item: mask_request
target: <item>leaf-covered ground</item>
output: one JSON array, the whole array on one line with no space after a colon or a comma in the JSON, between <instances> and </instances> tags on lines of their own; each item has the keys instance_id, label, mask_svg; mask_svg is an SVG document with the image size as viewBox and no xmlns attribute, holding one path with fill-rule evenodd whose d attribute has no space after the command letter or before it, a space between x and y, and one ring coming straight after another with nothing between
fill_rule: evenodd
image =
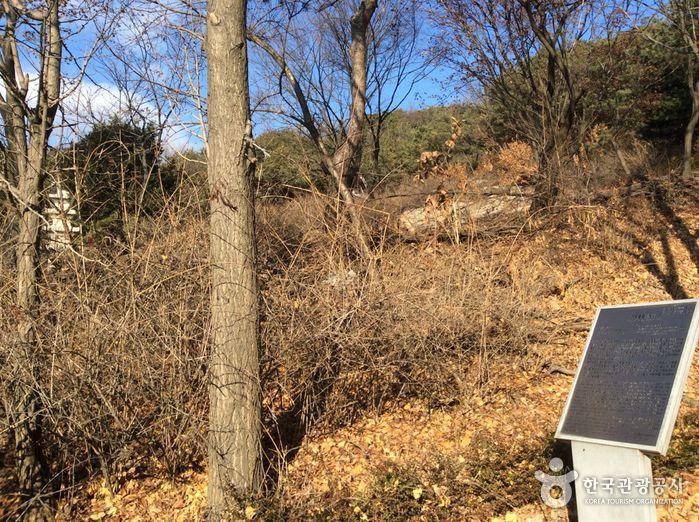
<instances>
[{"instance_id":1,"label":"leaf-covered ground","mask_svg":"<svg viewBox=\"0 0 699 522\"><path fill-rule=\"evenodd\" d=\"M495 243L490 254L508 257L509 271L539 271L550 283L550 291L542 299L543 315L525 357L498 356L487 362L488 379L468 396L456 398L450 405L438 407L416 399L385 404L382 414L367 413L362 419L338 430L308 436L284 473L276 503L267 499L251 500L240 513L241 519L278 520L290 517L307 520L567 520L567 513L546 508L539 498L539 483L534 476L535 469L547 470L548 459L566 450L554 443L553 435L573 379L555 369L575 369L583 349L587 331L597 307L609 304L667 300L673 297L699 296L699 217L696 200L686 196L670 213L643 196L599 218L571 209L559 228L543 227L540 231ZM176 481L124 471L115 495L98 480L84 484L73 498L74 506L62 506L64 511L92 520L194 520L202 518L206 497L206 470L184 472ZM659 520L699 520L699 363L695 357L668 456L652 459L656 477L682 477L686 488L680 493L672 492L674 504L658 508ZM430 257L458 255L461 246L442 243L427 247L417 244L395 246L389 256L429 264Z\"/></svg>"}]
</instances>

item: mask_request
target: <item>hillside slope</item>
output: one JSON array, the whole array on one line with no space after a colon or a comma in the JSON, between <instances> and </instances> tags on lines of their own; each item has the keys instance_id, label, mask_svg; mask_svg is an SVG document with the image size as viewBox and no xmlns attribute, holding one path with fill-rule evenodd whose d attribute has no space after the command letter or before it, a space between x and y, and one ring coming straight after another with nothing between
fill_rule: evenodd
<instances>
[{"instance_id":1,"label":"hillside slope","mask_svg":"<svg viewBox=\"0 0 699 522\"><path fill-rule=\"evenodd\" d=\"M458 242L386 243L376 279L351 276L342 284L329 283L328 272L339 274L337 265L315 274L311 261L294 267L305 286L302 295L291 292L295 282L268 260L263 277L269 312L278 305L294 314L278 332L268 325L267 335L295 336L302 313L317 331L324 329L323 305L345 303L361 317L360 330L346 333L347 343L364 343L379 355L390 339L405 336L401 351L413 343L425 350L440 349L439 359L402 352L422 364L407 367L409 387L390 393L380 387L367 369L344 370L329 398L335 420L317 423L297 448L284 448L294 456L279 469L278 489L272 498L250 499L240 518L274 520L560 520L565 514L543 509L534 470L545 469L549 458L566 453L552 438L572 381L569 371L576 368L595 309L602 305L699 296L699 204L695 187L678 187L657 182L630 198L616 194L604 205L564 207L543 221L525 223L520 230L493 238L477 237ZM123 470L111 485L114 493L99 479L77 485L74 494L62 503L59 520L191 520L203 517L207 476L201 462L171 481L145 463L137 470ZM654 459L655 476L684 478L687 486L673 505L659 508L663 520L698 520L699 508L699 361L695 359L668 457ZM352 411L352 403L379 389L383 400L366 403ZM385 339L365 325L370 317L377 318ZM277 373L295 373L290 362ZM275 216L290 216L289 209L277 209ZM460 350L464 353L451 360L449 353ZM313 234L304 234L304 240L313 243ZM402 371L398 363L389 371ZM345 394L343 402L332 394Z\"/></svg>"}]
</instances>

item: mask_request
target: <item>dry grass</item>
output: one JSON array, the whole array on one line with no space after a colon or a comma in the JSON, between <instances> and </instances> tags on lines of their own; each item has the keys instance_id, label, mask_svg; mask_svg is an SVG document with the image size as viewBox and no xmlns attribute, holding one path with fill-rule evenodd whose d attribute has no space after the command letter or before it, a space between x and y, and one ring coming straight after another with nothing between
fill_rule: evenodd
<instances>
[{"instance_id":1,"label":"dry grass","mask_svg":"<svg viewBox=\"0 0 699 522\"><path fill-rule=\"evenodd\" d=\"M530 275L509 272L507 257L495 258L483 253L478 241L459 248L449 246L387 245L388 229L380 216L367 225L382 261L371 275L357 255L346 222L327 214L333 200L313 195L261 207L259 225L263 367L263 382L270 446L285 453L293 453L303 434L312 428L330 428L349 422L368 410L380 410L387 400L419 396L436 405L451 404L488 379L489 360L504 354L526 354L531 316L537 313L535 301L542 283ZM37 322L41 339L38 381L33 384L40 393L54 485L69 495L74 484L94 473L102 473L111 488L118 489L120 469L175 474L203 458L204 424L206 417L206 359L208 347L207 224L197 199L176 194L157 216L142 216L128 227L124 241L88 236L79 256L68 253L42 255L42 306ZM6 312L1 318L4 343L2 377L8 384L20 376L11 360L18 347L12 345L13 315ZM3 310L12 310L14 300L13 271L6 267L0 276L0 300ZM10 417L1 429L9 435ZM182 201L195 202L182 209Z\"/></svg>"},{"instance_id":2,"label":"dry grass","mask_svg":"<svg viewBox=\"0 0 699 522\"><path fill-rule=\"evenodd\" d=\"M605 203L579 203L555 209L546 219L533 218L518 233L492 238L482 229L455 244L450 242L404 243L392 234L389 217L397 210L374 203L365 210L365 229L381 261L370 270L358 254L350 227L331 199L318 193L261 205L258 214L259 265L260 269L265 440L271 481L278 486L275 502L294 497L284 490L286 469L307 434L326 433L394 404L417 399L432 409L453 406L490 387L493 368L505 362L527 361L551 332L549 301L580 281L577 275L566 280L556 269L555 255L571 255L553 243L546 247L552 257L546 262L531 262L522 252L543 238L568 238L584 252L619 263L644 262L643 227L621 213L626 204L623 190L612 190ZM39 375L34 385L42 397L47 444L55 486L67 504L85 478L101 474L108 489L118 493L128 479L141 475L176 475L203 462L207 411L208 291L206 206L198 191L186 185L155 214L131 222L122 240L88 236L77 257L69 253L42 255L42 308L37 323L41 336ZM0 342L4 346L0 374L7 394L22 375L12 361L20 347L13 344L14 279L10 261L0 271ZM672 289L671 260L658 264L663 284ZM6 440L13 421L5 406L0 427ZM620 185L617 179L598 180L599 186ZM676 196L671 185L663 185L667 199ZM580 182L574 183L567 194L579 194ZM570 364L569 353L560 353L557 360ZM635 170L643 154L628 160ZM3 252L10 258L9 242Z\"/></svg>"}]
</instances>

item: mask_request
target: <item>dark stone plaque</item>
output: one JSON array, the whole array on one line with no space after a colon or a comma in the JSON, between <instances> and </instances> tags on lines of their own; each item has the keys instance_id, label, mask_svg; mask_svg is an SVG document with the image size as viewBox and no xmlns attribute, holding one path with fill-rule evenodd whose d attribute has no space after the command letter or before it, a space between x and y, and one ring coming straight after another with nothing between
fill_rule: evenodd
<instances>
[{"instance_id":1,"label":"dark stone plaque","mask_svg":"<svg viewBox=\"0 0 699 522\"><path fill-rule=\"evenodd\" d=\"M696 301L604 308L600 311L589 340L582 364L569 400L567 410L557 436L564 439L568 436L643 446L658 446L664 419L669 409L670 399L691 325L697 302Z\"/></svg>"}]
</instances>

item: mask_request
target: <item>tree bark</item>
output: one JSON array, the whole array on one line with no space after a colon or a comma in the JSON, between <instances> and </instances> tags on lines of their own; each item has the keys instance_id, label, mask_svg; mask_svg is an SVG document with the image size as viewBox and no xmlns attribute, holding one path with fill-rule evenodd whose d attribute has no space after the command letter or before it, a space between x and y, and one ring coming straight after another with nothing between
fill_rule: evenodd
<instances>
[{"instance_id":1,"label":"tree bark","mask_svg":"<svg viewBox=\"0 0 699 522\"><path fill-rule=\"evenodd\" d=\"M549 15L547 4L525 0L518 0L519 5L523 7L533 32L547 58L546 94L543 103L544 115L539 135L543 138L539 148L541 181L536 186L538 195L531 210L534 212L555 204L558 198L563 165L561 159L565 161L570 159L578 152L585 126L578 113L578 106L581 96L572 72L571 59L560 37L571 17L580 6L580 2L572 2L561 12L556 15ZM558 74L562 81L565 94L563 107L558 107L556 101L561 95ZM536 93L536 86L532 84L532 91Z\"/></svg>"},{"instance_id":2,"label":"tree bark","mask_svg":"<svg viewBox=\"0 0 699 522\"><path fill-rule=\"evenodd\" d=\"M261 486L261 406L259 381L258 326L258 292L256 264L254 201L254 164L252 152L249 147L251 136L246 39L246 0L210 0L207 22L209 156L208 171L210 196L211 328L209 467L208 508L212 521L225 518L226 500L232 493L249 494Z\"/></svg>"},{"instance_id":3,"label":"tree bark","mask_svg":"<svg viewBox=\"0 0 699 522\"><path fill-rule=\"evenodd\" d=\"M440 205L427 204L421 207L406 210L397 216L396 223L399 235L406 239L418 239L440 231L445 231L451 234L466 234L473 230L473 223L485 220L493 220L497 223L504 224L518 223L527 215L532 205L532 198L527 195L510 195L506 194L490 195L483 195L479 197L471 197L462 201L449 199L445 201Z\"/></svg>"},{"instance_id":4,"label":"tree bark","mask_svg":"<svg viewBox=\"0 0 699 522\"><path fill-rule=\"evenodd\" d=\"M357 163L361 161L363 134L366 106L367 62L367 32L379 0L365 0L357 8L350 20L352 40L350 51L352 66L352 105L350 111L350 119L345 141L332 153L326 148L319 130L315 122L305 94L293 71L282 54L276 51L271 44L255 34L249 33L246 37L265 51L277 64L290 83L302 113L302 124L321 154L321 169L334 179L339 197L347 209L361 255L367 260L374 262L371 248L362 227L360 214L355 205L352 189L357 171L351 168L353 162Z\"/></svg>"},{"instance_id":5,"label":"tree bark","mask_svg":"<svg viewBox=\"0 0 699 522\"><path fill-rule=\"evenodd\" d=\"M688 59L688 70L687 75L688 85L692 101L692 109L690 118L685 129L684 138L683 167L682 178L689 181L693 176L693 160L694 138L695 131L699 118L699 81L695 81L694 74L694 58L691 54Z\"/></svg>"},{"instance_id":6,"label":"tree bark","mask_svg":"<svg viewBox=\"0 0 699 522\"><path fill-rule=\"evenodd\" d=\"M375 172L378 173L380 168L380 163L381 147L378 138L375 138L372 150L372 162Z\"/></svg>"},{"instance_id":7,"label":"tree bark","mask_svg":"<svg viewBox=\"0 0 699 522\"><path fill-rule=\"evenodd\" d=\"M359 5L350 20L351 42L349 51L351 63L351 82L352 104L346 139L333 155L333 162L338 175L342 180L345 186L351 190L355 183L359 160L361 160L363 140L363 131L366 107L367 71L367 32L379 0L363 0Z\"/></svg>"},{"instance_id":8,"label":"tree bark","mask_svg":"<svg viewBox=\"0 0 699 522\"><path fill-rule=\"evenodd\" d=\"M62 48L58 0L46 2L45 7L29 10L19 1L5 7L5 27L0 64L3 70L4 96L0 112L6 132L9 175L11 181L16 181L16 189L13 193L18 215L16 253L16 287L19 316L17 323L17 347L12 360L17 366L17 381L13 383L6 399L6 412L12 418L18 485L23 504L20 518L35 521L53 519L53 493L48 487L49 467L45 461L42 428L45 406L42 402L41 387L41 350L36 326L39 304L38 271L40 243L40 196L43 182L46 151L60 97ZM37 50L41 64L35 106L31 109L28 104L29 78L24 73L18 50L16 28L21 16L40 22L41 36Z\"/></svg>"},{"instance_id":9,"label":"tree bark","mask_svg":"<svg viewBox=\"0 0 699 522\"><path fill-rule=\"evenodd\" d=\"M40 129L34 128L30 134L28 158L18 162L21 166L18 191L23 204L18 225L17 258L17 301L21 316L18 322L19 356L17 360L22 377L16 391L14 442L19 492L26 506L24 518L28 520L50 520L52 516L51 492L45 491L48 471L43 455L42 418L39 380L40 358L35 322L39 301L37 277L40 219L38 213L45 145Z\"/></svg>"},{"instance_id":10,"label":"tree bark","mask_svg":"<svg viewBox=\"0 0 699 522\"><path fill-rule=\"evenodd\" d=\"M369 121L372 141L372 149L371 153L372 163L375 173L378 173L380 168L381 144L381 137L383 122L383 115L377 115L376 119L376 123L370 122Z\"/></svg>"},{"instance_id":11,"label":"tree bark","mask_svg":"<svg viewBox=\"0 0 699 522\"><path fill-rule=\"evenodd\" d=\"M332 164L329 169L334 175L340 197L346 205L362 255L367 260L372 261L373 257L371 250L361 226L361 217L355 206L352 191L356 181L362 154L364 120L366 119L367 59L367 34L372 18L377 6L378 0L363 0L359 5L350 20L351 34L350 54L351 66L351 83L352 103L346 139L338 148L332 156Z\"/></svg>"}]
</instances>

